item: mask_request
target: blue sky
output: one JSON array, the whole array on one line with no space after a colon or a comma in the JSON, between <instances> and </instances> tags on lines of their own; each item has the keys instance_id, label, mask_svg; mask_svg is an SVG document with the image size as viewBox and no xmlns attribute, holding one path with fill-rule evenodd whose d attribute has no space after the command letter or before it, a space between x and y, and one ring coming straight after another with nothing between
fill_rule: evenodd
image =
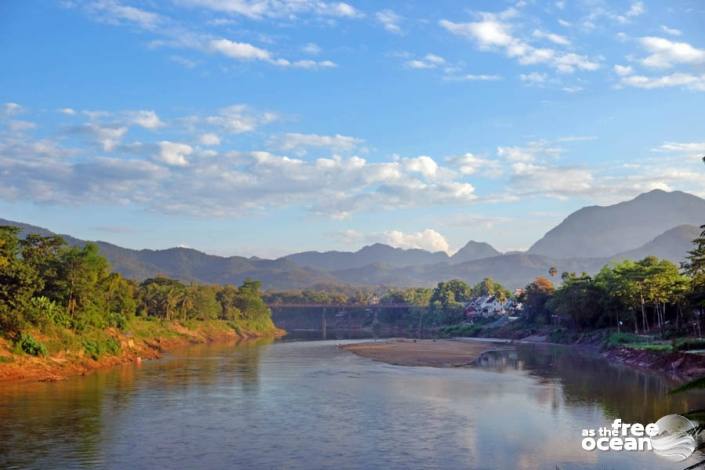
<instances>
[{"instance_id":1,"label":"blue sky","mask_svg":"<svg viewBox=\"0 0 705 470\"><path fill-rule=\"evenodd\" d=\"M355 249L372 242L453 252L470 239L488 241L501 250L524 249L572 211L585 205L614 203L652 189L682 190L705 196L705 169L697 156L705 153L705 4L699 1L456 1L412 2L293 0L34 1L6 0L0 7L0 215L89 239L102 239L133 248L193 247L210 253L273 256L309 249Z\"/></svg>"}]
</instances>

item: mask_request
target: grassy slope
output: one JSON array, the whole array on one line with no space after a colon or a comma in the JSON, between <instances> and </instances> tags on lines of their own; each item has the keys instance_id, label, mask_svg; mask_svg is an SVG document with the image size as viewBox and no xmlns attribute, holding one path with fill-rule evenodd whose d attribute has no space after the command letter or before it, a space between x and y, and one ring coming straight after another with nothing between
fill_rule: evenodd
<instances>
[{"instance_id":1,"label":"grassy slope","mask_svg":"<svg viewBox=\"0 0 705 470\"><path fill-rule=\"evenodd\" d=\"M181 346L219 341L238 340L267 336L279 336L284 333L269 322L251 323L245 320L234 322L218 320L170 322L158 320L134 319L123 332L113 328L105 330L93 329L78 333L71 330L51 325L42 330L36 329L28 333L46 347L47 355L37 357L24 353L20 346L0 337L0 381L14 380L53 381L76 375L84 375L92 370L128 362L157 358L164 351Z\"/></svg>"}]
</instances>

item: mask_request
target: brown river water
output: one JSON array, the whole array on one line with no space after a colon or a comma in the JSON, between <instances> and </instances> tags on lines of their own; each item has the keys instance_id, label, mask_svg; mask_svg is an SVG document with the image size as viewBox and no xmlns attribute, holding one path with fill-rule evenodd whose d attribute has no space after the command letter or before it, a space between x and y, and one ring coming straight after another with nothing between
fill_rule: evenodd
<instances>
[{"instance_id":1,"label":"brown river water","mask_svg":"<svg viewBox=\"0 0 705 470\"><path fill-rule=\"evenodd\" d=\"M666 394L674 385L660 376L609 365L604 359L583 355L570 348L520 344L515 351L486 355L479 367L448 369L394 366L375 362L338 349L343 340L322 341L262 341L237 345L198 346L177 351L159 360L120 367L57 383L0 384L0 468L108 468L112 469L219 468L365 469L369 468L572 469L597 468L634 469L681 469L698 461L695 456L683 463L673 464L650 452L588 452L581 448L581 429L609 426L616 417L626 422L650 423L667 414L705 407L705 394L699 392L673 396Z\"/></svg>"}]
</instances>

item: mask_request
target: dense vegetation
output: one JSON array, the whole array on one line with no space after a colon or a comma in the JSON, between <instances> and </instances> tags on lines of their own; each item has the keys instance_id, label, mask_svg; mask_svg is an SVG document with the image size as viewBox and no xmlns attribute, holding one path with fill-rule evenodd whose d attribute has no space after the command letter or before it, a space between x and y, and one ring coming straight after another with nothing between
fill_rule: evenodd
<instances>
[{"instance_id":1,"label":"dense vegetation","mask_svg":"<svg viewBox=\"0 0 705 470\"><path fill-rule=\"evenodd\" d=\"M107 338L101 342L90 340L91 332L113 328L123 331L136 318L185 321L198 320L224 320L230 322L234 328L252 331L264 331L273 327L269 311L260 294L260 284L254 281L245 281L241 287L187 284L163 277L149 278L139 285L111 271L107 260L100 254L97 246L89 243L81 247L68 247L60 236L29 235L21 240L18 228L0 225L0 335L10 339L22 350L33 355L46 355L46 348L29 333L33 330L46 331L52 328L64 328L84 336L84 347L93 357L105 350L115 353L119 345Z\"/></svg>"},{"instance_id":2,"label":"dense vegetation","mask_svg":"<svg viewBox=\"0 0 705 470\"><path fill-rule=\"evenodd\" d=\"M669 261L650 256L638 261L625 260L605 267L594 276L564 272L561 277L561 284L557 289L546 277L539 277L525 288L521 297L525 303L526 318L529 322L540 323L559 322L579 330L612 327L637 334L652 333L665 338L690 335L702 336L701 318L705 307L705 225L700 236L694 240L694 248L690 251L686 261L679 267ZM552 269L551 276L555 276L557 271Z\"/></svg>"},{"instance_id":3,"label":"dense vegetation","mask_svg":"<svg viewBox=\"0 0 705 470\"><path fill-rule=\"evenodd\" d=\"M680 267L667 260L650 257L637 261L626 260L605 266L594 276L582 273L563 272L557 285L550 279L558 276L558 268L552 267L547 273L549 277L540 276L515 295L488 277L472 287L460 279L437 283L436 288L390 289L367 290L337 287L328 289L266 294L269 301L286 303L323 303L338 304L380 302L380 320L415 329L424 327L441 327L450 334L468 334L479 331L478 325L466 325L467 319L463 316L465 304L477 296L494 296L501 301L513 298L523 304L521 323L527 325L557 325L580 331L612 327L623 335L615 337L615 341L623 341L626 333L655 335L665 338L702 335L701 317L705 308L705 225L696 241L685 262ZM405 312L383 309L385 303L406 303L411 307Z\"/></svg>"}]
</instances>

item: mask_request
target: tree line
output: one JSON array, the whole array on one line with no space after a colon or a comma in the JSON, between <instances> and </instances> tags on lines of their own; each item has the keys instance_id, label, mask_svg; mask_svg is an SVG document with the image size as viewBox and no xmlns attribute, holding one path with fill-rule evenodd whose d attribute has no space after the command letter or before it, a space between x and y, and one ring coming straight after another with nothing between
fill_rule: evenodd
<instances>
[{"instance_id":1,"label":"tree line","mask_svg":"<svg viewBox=\"0 0 705 470\"><path fill-rule=\"evenodd\" d=\"M96 244L88 243L80 247L68 246L61 236L30 234L21 239L19 228L0 225L0 334L15 338L28 328L53 324L80 332L88 328L106 328L113 327L124 329L133 318L138 317L172 320L206 320L217 319L233 321L251 328L271 326L270 312L261 295L259 282L247 280L240 287L193 284L186 284L164 277L156 277L137 283L111 271L108 261L100 253Z\"/></svg>"},{"instance_id":2,"label":"tree line","mask_svg":"<svg viewBox=\"0 0 705 470\"><path fill-rule=\"evenodd\" d=\"M546 277L539 277L525 288L522 295L528 322L548 323L556 318L570 323L577 329L615 327L637 333L657 332L664 337L689 333L701 335L701 317L705 308L705 226L701 226L701 235L694 240L694 246L680 267L669 261L650 256L638 261L625 260L602 268L595 276L564 272L561 276L561 285L557 288Z\"/></svg>"}]
</instances>

